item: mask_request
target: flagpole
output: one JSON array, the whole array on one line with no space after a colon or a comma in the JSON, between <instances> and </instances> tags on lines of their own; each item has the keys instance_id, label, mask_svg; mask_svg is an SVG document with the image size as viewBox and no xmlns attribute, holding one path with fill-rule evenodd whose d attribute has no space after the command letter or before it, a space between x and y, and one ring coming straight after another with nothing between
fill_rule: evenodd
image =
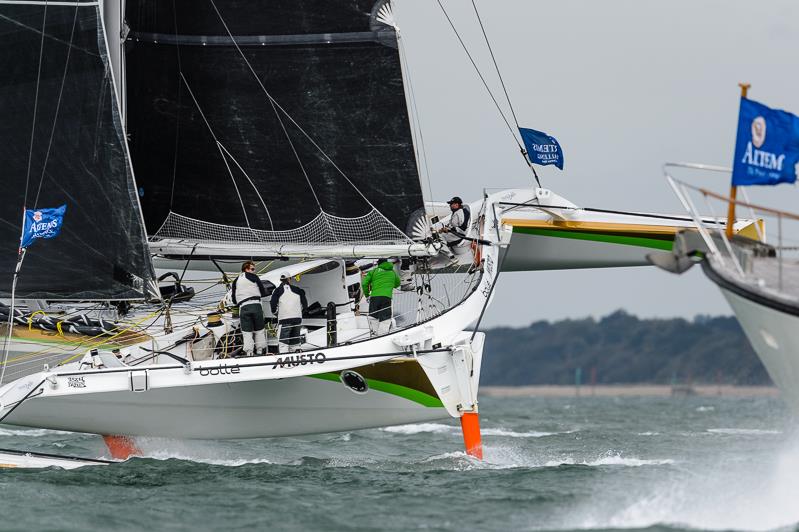
<instances>
[{"instance_id":1,"label":"flagpole","mask_svg":"<svg viewBox=\"0 0 799 532\"><path fill-rule=\"evenodd\" d=\"M20 246L18 250L18 260L15 269L12 283L11 296L11 302L9 314L9 319L7 325L7 334L4 342L2 362L2 367L0 370L0 386L2 386L6 369L9 349L12 335L15 305L15 292L18 279L18 275L26 253L26 248L21 247L24 234L26 209L23 206L22 228L20 238Z\"/></svg>"},{"instance_id":2,"label":"flagpole","mask_svg":"<svg viewBox=\"0 0 799 532\"><path fill-rule=\"evenodd\" d=\"M735 218L735 204L737 197L737 187L731 184L730 195L730 201L728 207L728 216L726 228L726 234L727 238L732 238L733 234L733 226ZM738 83L741 90L741 98L747 98L748 90L751 86L749 83Z\"/></svg>"}]
</instances>

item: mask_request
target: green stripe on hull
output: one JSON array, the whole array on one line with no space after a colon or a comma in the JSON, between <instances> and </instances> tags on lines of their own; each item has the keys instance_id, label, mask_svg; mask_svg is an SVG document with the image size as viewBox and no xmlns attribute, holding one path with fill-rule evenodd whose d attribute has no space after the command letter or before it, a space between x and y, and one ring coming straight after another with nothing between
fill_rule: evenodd
<instances>
[{"instance_id":1,"label":"green stripe on hull","mask_svg":"<svg viewBox=\"0 0 799 532\"><path fill-rule=\"evenodd\" d=\"M440 399L420 391L408 387L373 379L366 379L369 388L401 397L417 403L427 407L434 407L443 408L443 404ZM309 377L329 381L340 382L339 374L335 373L324 373L322 374L309 375Z\"/></svg>"},{"instance_id":2,"label":"green stripe on hull","mask_svg":"<svg viewBox=\"0 0 799 532\"><path fill-rule=\"evenodd\" d=\"M649 248L670 251L673 246L673 240L667 240L645 237L635 237L631 236L602 233L594 233L566 230L542 228L514 227L513 229L514 233L519 233L540 236L583 240Z\"/></svg>"}]
</instances>

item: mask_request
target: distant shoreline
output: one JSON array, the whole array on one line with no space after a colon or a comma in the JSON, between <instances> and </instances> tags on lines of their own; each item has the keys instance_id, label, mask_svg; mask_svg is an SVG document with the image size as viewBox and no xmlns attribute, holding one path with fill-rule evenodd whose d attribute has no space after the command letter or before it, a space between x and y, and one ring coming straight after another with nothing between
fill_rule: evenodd
<instances>
[{"instance_id":1,"label":"distant shoreline","mask_svg":"<svg viewBox=\"0 0 799 532\"><path fill-rule=\"evenodd\" d=\"M683 385L623 384L625 385L581 385L579 389L579 396L595 396L610 397L633 396L658 397L671 396L722 396L745 397L779 396L779 390L773 386L745 386L723 385L695 385L691 386ZM491 397L572 397L578 394L577 386L572 385L534 385L530 386L480 386L480 395Z\"/></svg>"}]
</instances>

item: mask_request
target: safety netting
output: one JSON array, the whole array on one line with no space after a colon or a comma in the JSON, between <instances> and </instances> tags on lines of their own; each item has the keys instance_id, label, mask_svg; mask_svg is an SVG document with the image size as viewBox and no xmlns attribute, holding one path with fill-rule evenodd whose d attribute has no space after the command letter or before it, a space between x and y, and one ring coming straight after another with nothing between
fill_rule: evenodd
<instances>
[{"instance_id":1,"label":"safety netting","mask_svg":"<svg viewBox=\"0 0 799 532\"><path fill-rule=\"evenodd\" d=\"M157 232L153 235L155 239L177 239L201 242L299 244L352 244L407 244L412 241L376 209L362 216L350 218L340 217L322 212L306 224L290 230L267 230L218 224L197 219L170 212Z\"/></svg>"}]
</instances>

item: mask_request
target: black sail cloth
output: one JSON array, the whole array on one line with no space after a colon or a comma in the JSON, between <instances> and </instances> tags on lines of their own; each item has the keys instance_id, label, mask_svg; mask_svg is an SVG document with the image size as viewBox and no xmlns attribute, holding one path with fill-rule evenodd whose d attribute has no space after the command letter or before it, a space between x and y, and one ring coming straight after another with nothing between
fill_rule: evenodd
<instances>
[{"instance_id":1,"label":"black sail cloth","mask_svg":"<svg viewBox=\"0 0 799 532\"><path fill-rule=\"evenodd\" d=\"M148 231L154 235L170 211L206 222L265 230L290 230L311 221L320 212L350 218L366 215L374 207L402 231L412 213L423 206L394 29L377 21L375 0L128 0L126 18L131 30L127 40L127 120L132 156ZM352 182L351 186L285 114L275 112L258 80Z\"/></svg>"},{"instance_id":2,"label":"black sail cloth","mask_svg":"<svg viewBox=\"0 0 799 532\"><path fill-rule=\"evenodd\" d=\"M135 186L126 153L98 6L79 2L72 5L0 5L0 155L3 190L0 213L0 297L9 297L19 242L27 182L27 209L67 206L63 227L58 237L34 242L28 249L15 293L18 298L85 300L141 299L154 278ZM35 129L30 141L35 112Z\"/></svg>"}]
</instances>

